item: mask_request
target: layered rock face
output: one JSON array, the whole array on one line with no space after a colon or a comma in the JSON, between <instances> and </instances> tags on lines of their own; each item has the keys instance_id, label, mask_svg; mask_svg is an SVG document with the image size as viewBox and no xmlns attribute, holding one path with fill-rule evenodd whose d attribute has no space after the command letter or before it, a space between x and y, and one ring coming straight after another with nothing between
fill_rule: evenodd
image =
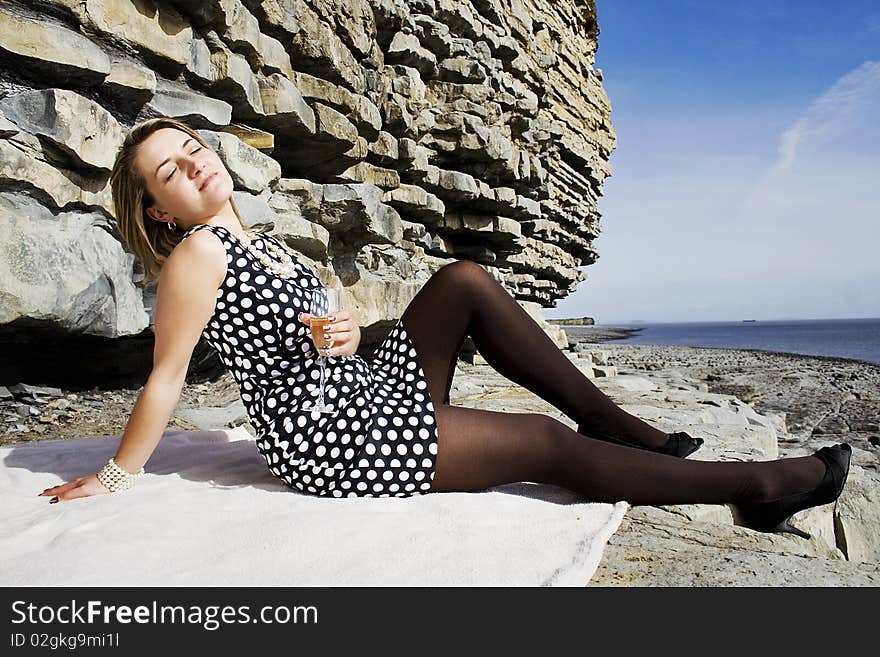
<instances>
[{"instance_id":1,"label":"layered rock face","mask_svg":"<svg viewBox=\"0 0 880 657\"><path fill-rule=\"evenodd\" d=\"M379 340L432 272L457 258L479 261L563 347L567 344L563 331L543 321L539 310L568 295L586 276L576 268L596 261L592 243L599 231L597 203L615 142L601 71L593 68L598 32L592 0L43 0L3 3L0 16L0 341L22 347L79 336L95 338L107 350L124 338L148 336L155 290L143 283L141 266L117 238L108 175L127 128L148 117L171 116L195 126L222 158L235 182L235 201L248 225L266 224L327 282L346 286L348 307L361 326L364 348ZM83 361L94 362L93 341Z\"/></svg>"}]
</instances>

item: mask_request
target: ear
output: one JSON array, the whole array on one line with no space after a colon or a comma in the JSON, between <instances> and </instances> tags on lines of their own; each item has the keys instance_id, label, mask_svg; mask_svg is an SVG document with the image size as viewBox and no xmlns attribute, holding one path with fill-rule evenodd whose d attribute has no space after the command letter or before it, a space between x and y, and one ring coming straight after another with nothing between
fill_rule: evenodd
<instances>
[{"instance_id":1,"label":"ear","mask_svg":"<svg viewBox=\"0 0 880 657\"><path fill-rule=\"evenodd\" d=\"M168 219L168 213L157 209L153 206L146 208L146 213L150 218L160 222L167 223Z\"/></svg>"}]
</instances>

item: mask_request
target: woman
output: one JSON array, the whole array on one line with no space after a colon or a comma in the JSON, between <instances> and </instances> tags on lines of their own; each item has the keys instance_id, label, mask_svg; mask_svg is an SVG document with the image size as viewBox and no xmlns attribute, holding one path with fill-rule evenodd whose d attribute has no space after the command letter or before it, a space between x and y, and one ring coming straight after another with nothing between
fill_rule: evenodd
<instances>
[{"instance_id":1,"label":"woman","mask_svg":"<svg viewBox=\"0 0 880 657\"><path fill-rule=\"evenodd\" d=\"M838 499L848 473L851 449L847 444L825 447L808 456L750 463L686 461L703 441L681 431L668 435L622 410L586 378L491 275L479 264L458 260L439 269L421 288L369 363L355 354L361 333L347 312L340 312L327 329L335 344L329 358L328 394L337 411L329 415L302 411L299 405L314 398L318 373L309 327L309 290L320 283L314 273L287 252L276 238L249 236L232 198L233 181L220 159L193 129L174 119L158 118L132 128L115 162L111 182L119 230L151 279L157 278L154 367L135 405L115 458L100 472L43 491L55 501L106 493L131 485L156 446L179 399L192 349L203 334L235 377L269 470L294 489L311 494L341 496L403 496L442 491L476 491L511 482L529 481L563 486L597 501L626 501L632 504L733 503L745 525L760 531L787 531L809 538L808 534L787 524L792 513ZM469 334L482 355L498 372L542 397L579 424L577 431L544 414L492 412L449 405L449 391L459 349Z\"/></svg>"}]
</instances>

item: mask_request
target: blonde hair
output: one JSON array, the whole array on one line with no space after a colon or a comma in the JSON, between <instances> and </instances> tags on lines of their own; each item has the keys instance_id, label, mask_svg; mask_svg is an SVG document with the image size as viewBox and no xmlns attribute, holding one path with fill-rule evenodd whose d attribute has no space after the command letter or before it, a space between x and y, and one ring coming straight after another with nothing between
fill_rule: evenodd
<instances>
[{"instance_id":1,"label":"blonde hair","mask_svg":"<svg viewBox=\"0 0 880 657\"><path fill-rule=\"evenodd\" d=\"M155 202L147 189L145 180L133 165L140 144L156 131L165 128L173 128L184 132L192 137L205 148L210 148L198 132L181 121L168 117L157 117L137 124L129 130L117 155L112 169L110 181L116 221L119 233L129 249L141 263L144 269L145 282L149 283L156 280L165 261L173 249L180 241L185 231L181 229L169 230L169 226L146 216L146 209ZM243 229L249 229L242 219L234 200L230 197L229 202Z\"/></svg>"}]
</instances>

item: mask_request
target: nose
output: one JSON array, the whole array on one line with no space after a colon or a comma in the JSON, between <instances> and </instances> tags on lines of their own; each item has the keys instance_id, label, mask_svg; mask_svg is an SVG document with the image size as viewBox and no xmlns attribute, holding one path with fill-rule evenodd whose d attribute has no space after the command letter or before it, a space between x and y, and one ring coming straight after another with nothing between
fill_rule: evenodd
<instances>
[{"instance_id":1,"label":"nose","mask_svg":"<svg viewBox=\"0 0 880 657\"><path fill-rule=\"evenodd\" d=\"M194 178L198 176L204 166L200 159L197 158L197 155L189 155L187 164L190 172L190 177Z\"/></svg>"}]
</instances>

